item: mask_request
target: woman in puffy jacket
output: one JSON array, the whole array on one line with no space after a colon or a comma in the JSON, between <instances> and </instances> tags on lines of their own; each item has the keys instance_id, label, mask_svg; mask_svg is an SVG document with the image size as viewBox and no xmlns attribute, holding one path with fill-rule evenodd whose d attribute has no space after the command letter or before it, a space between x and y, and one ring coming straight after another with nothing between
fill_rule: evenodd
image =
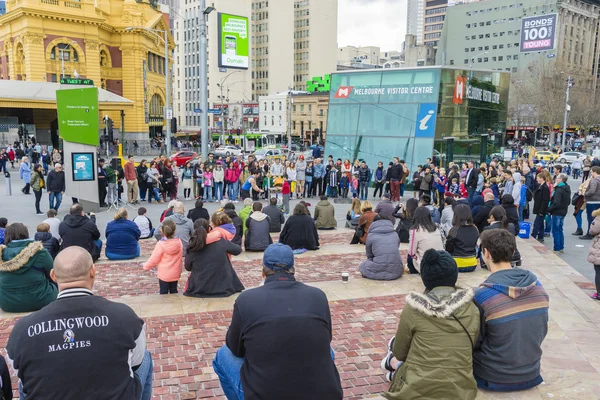
<instances>
[{"instance_id":1,"label":"woman in puffy jacket","mask_svg":"<svg viewBox=\"0 0 600 400\"><path fill-rule=\"evenodd\" d=\"M399 237L395 233L393 224L387 217L378 214L374 218L369 230L369 234L366 243L366 253L367 259L361 263L359 268L362 276L368 279L381 280L394 280L400 278L403 272L403 265L399 249Z\"/></svg>"},{"instance_id":2,"label":"woman in puffy jacket","mask_svg":"<svg viewBox=\"0 0 600 400\"><path fill-rule=\"evenodd\" d=\"M593 240L589 250L588 261L594 265L595 273L595 280L596 292L590 296L596 300L600 300L600 231L600 209L599 209L592 212L592 216L595 217L590 227L589 233L593 236Z\"/></svg>"}]
</instances>

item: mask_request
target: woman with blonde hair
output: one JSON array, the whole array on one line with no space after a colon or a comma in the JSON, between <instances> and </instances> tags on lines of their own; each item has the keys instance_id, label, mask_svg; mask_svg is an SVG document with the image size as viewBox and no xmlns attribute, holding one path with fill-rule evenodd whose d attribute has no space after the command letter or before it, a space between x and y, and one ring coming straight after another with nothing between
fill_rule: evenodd
<instances>
[{"instance_id":1,"label":"woman with blonde hair","mask_svg":"<svg viewBox=\"0 0 600 400\"><path fill-rule=\"evenodd\" d=\"M361 211L362 215L360 216L357 229L353 238L351 244L356 244L360 243L365 244L367 239L369 229L372 224L374 217L378 214L373 211L373 206L371 202L365 199L361 204Z\"/></svg>"},{"instance_id":2,"label":"woman with blonde hair","mask_svg":"<svg viewBox=\"0 0 600 400\"><path fill-rule=\"evenodd\" d=\"M353 198L350 210L347 212L346 221L346 228L356 229L359 223L359 220L362 214L361 209L361 201L357 198Z\"/></svg>"},{"instance_id":3,"label":"woman with blonde hair","mask_svg":"<svg viewBox=\"0 0 600 400\"><path fill-rule=\"evenodd\" d=\"M30 193L31 167L30 169L29 159L26 155L21 159L21 163L19 168L19 172L20 178L24 181L25 185L21 190L23 194L29 195Z\"/></svg>"},{"instance_id":4,"label":"woman with blonde hair","mask_svg":"<svg viewBox=\"0 0 600 400\"><path fill-rule=\"evenodd\" d=\"M115 215L113 220L107 224L106 233L106 244L105 255L110 260L126 260L133 259L140 256L140 248L139 241L141 232L137 224L132 221L128 220L128 213L126 208L120 208Z\"/></svg>"}]
</instances>

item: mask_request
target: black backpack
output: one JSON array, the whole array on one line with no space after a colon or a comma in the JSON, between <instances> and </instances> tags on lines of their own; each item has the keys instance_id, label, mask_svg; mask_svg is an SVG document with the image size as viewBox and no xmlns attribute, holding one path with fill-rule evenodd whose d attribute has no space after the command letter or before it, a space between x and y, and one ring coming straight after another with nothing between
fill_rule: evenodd
<instances>
[{"instance_id":1,"label":"black backpack","mask_svg":"<svg viewBox=\"0 0 600 400\"><path fill-rule=\"evenodd\" d=\"M527 187L526 195L526 199L528 203L529 202L533 200L533 193L529 187Z\"/></svg>"}]
</instances>

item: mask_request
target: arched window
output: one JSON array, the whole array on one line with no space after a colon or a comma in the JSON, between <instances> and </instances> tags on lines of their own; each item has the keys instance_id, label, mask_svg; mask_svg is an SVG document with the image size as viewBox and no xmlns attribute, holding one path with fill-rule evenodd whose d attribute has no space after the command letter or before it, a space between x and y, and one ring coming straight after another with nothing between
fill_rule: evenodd
<instances>
[{"instance_id":1,"label":"arched window","mask_svg":"<svg viewBox=\"0 0 600 400\"><path fill-rule=\"evenodd\" d=\"M60 43L52 48L50 55L50 60L63 60L67 62L71 61L75 62L79 62L79 57L77 52L72 45L68 44Z\"/></svg>"},{"instance_id":2,"label":"arched window","mask_svg":"<svg viewBox=\"0 0 600 400\"><path fill-rule=\"evenodd\" d=\"M156 117L163 117L164 108L164 104L161 97L157 94L154 94L151 99L150 103L149 112L150 115Z\"/></svg>"}]
</instances>

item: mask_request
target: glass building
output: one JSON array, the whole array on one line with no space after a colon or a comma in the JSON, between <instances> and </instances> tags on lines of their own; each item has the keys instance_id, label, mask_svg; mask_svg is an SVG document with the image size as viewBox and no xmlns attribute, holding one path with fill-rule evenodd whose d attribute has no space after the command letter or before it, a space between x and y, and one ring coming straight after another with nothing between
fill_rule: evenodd
<instances>
[{"instance_id":1,"label":"glass building","mask_svg":"<svg viewBox=\"0 0 600 400\"><path fill-rule=\"evenodd\" d=\"M328 117L325 155L331 155L336 159L364 159L371 168L375 168L379 160L385 165L396 156L406 161L411 171L431 157L441 158L443 163L471 160L479 161L501 151L505 135L510 74L506 72L446 67L423 67L412 69L349 71L332 74Z\"/></svg>"}]
</instances>

